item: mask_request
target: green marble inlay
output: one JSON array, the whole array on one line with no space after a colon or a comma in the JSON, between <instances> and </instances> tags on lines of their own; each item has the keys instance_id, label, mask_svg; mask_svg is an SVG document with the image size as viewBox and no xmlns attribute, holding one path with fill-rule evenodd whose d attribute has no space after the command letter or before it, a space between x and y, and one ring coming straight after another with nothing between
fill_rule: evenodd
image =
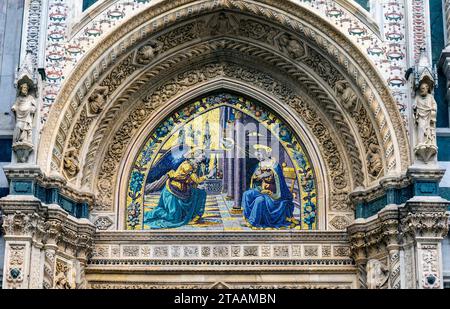
<instances>
[{"instance_id":1,"label":"green marble inlay","mask_svg":"<svg viewBox=\"0 0 450 309\"><path fill-rule=\"evenodd\" d=\"M369 0L355 0L355 2L356 2L361 6L368 11L370 11L369 2Z\"/></svg>"},{"instance_id":2,"label":"green marble inlay","mask_svg":"<svg viewBox=\"0 0 450 309\"><path fill-rule=\"evenodd\" d=\"M437 136L438 154L438 161L450 161L450 137Z\"/></svg>"},{"instance_id":3,"label":"green marble inlay","mask_svg":"<svg viewBox=\"0 0 450 309\"><path fill-rule=\"evenodd\" d=\"M442 0L429 0L430 12L431 40L433 65L437 65L440 59L441 53L445 46L444 35L443 17L442 4ZM449 127L448 103L445 98L446 94L446 79L443 73L439 69L438 76L438 87L435 91L435 98L438 106L437 121L437 127Z\"/></svg>"},{"instance_id":4,"label":"green marble inlay","mask_svg":"<svg viewBox=\"0 0 450 309\"><path fill-rule=\"evenodd\" d=\"M417 181L414 185L414 189L416 197L417 196L438 196L439 194L439 190L438 183L433 181Z\"/></svg>"},{"instance_id":5,"label":"green marble inlay","mask_svg":"<svg viewBox=\"0 0 450 309\"><path fill-rule=\"evenodd\" d=\"M381 210L388 204L394 204L398 205L403 204L408 200L413 197L414 186L409 186L404 188L395 188L387 189L384 195L374 200L356 204L355 215L356 218L367 218L372 216L376 214ZM421 188L425 191L433 191L429 188Z\"/></svg>"},{"instance_id":6,"label":"green marble inlay","mask_svg":"<svg viewBox=\"0 0 450 309\"><path fill-rule=\"evenodd\" d=\"M98 1L96 0L83 0L83 11L85 11L87 9L96 2Z\"/></svg>"},{"instance_id":7,"label":"green marble inlay","mask_svg":"<svg viewBox=\"0 0 450 309\"><path fill-rule=\"evenodd\" d=\"M443 198L450 201L450 187L440 187L439 190L439 195ZM450 212L450 206L449 204L448 209Z\"/></svg>"},{"instance_id":8,"label":"green marble inlay","mask_svg":"<svg viewBox=\"0 0 450 309\"><path fill-rule=\"evenodd\" d=\"M12 194L23 195L32 195L33 193L33 183L31 180L25 181L27 180L12 180L11 183L11 192Z\"/></svg>"}]
</instances>

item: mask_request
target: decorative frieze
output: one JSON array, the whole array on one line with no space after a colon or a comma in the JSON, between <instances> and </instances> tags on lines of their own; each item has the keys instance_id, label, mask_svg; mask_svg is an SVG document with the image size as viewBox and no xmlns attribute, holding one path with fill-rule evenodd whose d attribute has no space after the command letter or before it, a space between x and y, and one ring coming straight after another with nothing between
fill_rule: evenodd
<instances>
[{"instance_id":1,"label":"decorative frieze","mask_svg":"<svg viewBox=\"0 0 450 309\"><path fill-rule=\"evenodd\" d=\"M325 282L321 284L299 283L289 283L271 284L249 283L223 283L219 284L217 283L205 282L194 284L184 284L174 283L148 282L137 283L105 281L95 281L90 283L90 288L95 289L215 289L219 288L234 289L305 289L349 289L353 287L351 283L345 284L340 284L332 282Z\"/></svg>"},{"instance_id":2,"label":"decorative frieze","mask_svg":"<svg viewBox=\"0 0 450 309\"><path fill-rule=\"evenodd\" d=\"M233 244L227 245L184 245L175 243L167 246L155 245L118 245L98 244L94 246L92 257L92 263L97 260L118 259L155 260L163 258L173 259L188 260L194 259L197 260L222 259L231 260L254 259L297 259L301 258L316 259L324 258L335 259L348 259L350 255L350 247L345 245L303 245L297 244L275 245L265 245L255 244L237 245Z\"/></svg>"}]
</instances>

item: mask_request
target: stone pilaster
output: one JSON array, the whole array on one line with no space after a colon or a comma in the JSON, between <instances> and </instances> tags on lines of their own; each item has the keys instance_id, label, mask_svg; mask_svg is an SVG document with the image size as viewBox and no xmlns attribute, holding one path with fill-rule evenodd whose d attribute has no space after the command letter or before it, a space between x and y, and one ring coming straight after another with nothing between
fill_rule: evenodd
<instances>
[{"instance_id":1,"label":"stone pilaster","mask_svg":"<svg viewBox=\"0 0 450 309\"><path fill-rule=\"evenodd\" d=\"M57 243L59 237L62 229L62 225L60 221L56 220L50 220L45 223L47 233L46 238L46 243L44 249L45 260L44 265L43 288L47 289L51 289L53 287L53 283L55 263L55 259L56 253L58 248Z\"/></svg>"},{"instance_id":2,"label":"stone pilaster","mask_svg":"<svg viewBox=\"0 0 450 309\"><path fill-rule=\"evenodd\" d=\"M358 271L357 275L358 279L358 288L364 289L368 287L366 283L367 279L366 266L367 261L366 246L364 226L358 222L353 223L348 229L350 235L350 239L352 256L357 266Z\"/></svg>"},{"instance_id":3,"label":"stone pilaster","mask_svg":"<svg viewBox=\"0 0 450 309\"><path fill-rule=\"evenodd\" d=\"M3 219L4 236L6 249L4 269L3 288L84 288L86 284L84 269L90 254L92 246L92 239L95 232L95 226L86 219L78 219L72 216L58 205L54 204L45 205L37 198L32 195L10 195L0 200L0 206L4 214ZM31 183L31 192L34 187Z\"/></svg>"},{"instance_id":4,"label":"stone pilaster","mask_svg":"<svg viewBox=\"0 0 450 309\"><path fill-rule=\"evenodd\" d=\"M448 231L448 217L446 213L449 202L439 197L415 197L409 201L401 211L402 215L402 229L404 237L405 265L405 271L409 276L406 280L405 288L417 288L422 289L443 288L443 281L442 258L441 244Z\"/></svg>"},{"instance_id":5,"label":"stone pilaster","mask_svg":"<svg viewBox=\"0 0 450 309\"><path fill-rule=\"evenodd\" d=\"M41 258L40 249L42 246L42 240L43 230L42 225L43 221L41 204L37 199L31 196L26 196L22 197L16 196L9 196L0 200L0 206L4 212L3 223L5 243L5 259L3 281L3 288L39 288L39 271L41 263Z\"/></svg>"},{"instance_id":6,"label":"stone pilaster","mask_svg":"<svg viewBox=\"0 0 450 309\"><path fill-rule=\"evenodd\" d=\"M366 219L357 219L353 224L348 227L353 258L358 266L360 288L392 288L396 289L400 288L401 282L400 271L400 253L399 236L398 207L394 205L386 207L376 215ZM384 274L379 273L375 274L369 264L381 266L385 269Z\"/></svg>"}]
</instances>

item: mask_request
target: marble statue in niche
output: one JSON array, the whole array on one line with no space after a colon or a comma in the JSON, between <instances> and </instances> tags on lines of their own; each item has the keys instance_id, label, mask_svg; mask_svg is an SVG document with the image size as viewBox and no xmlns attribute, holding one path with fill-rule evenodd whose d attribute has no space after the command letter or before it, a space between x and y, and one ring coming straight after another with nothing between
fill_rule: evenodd
<instances>
[{"instance_id":1,"label":"marble statue in niche","mask_svg":"<svg viewBox=\"0 0 450 309\"><path fill-rule=\"evenodd\" d=\"M12 110L15 116L16 124L14 131L13 138L13 143L32 143L32 128L34 116L36 112L36 101L34 97L30 94L30 90L34 87L31 81L21 80L18 85L19 91L16 101L12 107Z\"/></svg>"},{"instance_id":2,"label":"marble statue in niche","mask_svg":"<svg viewBox=\"0 0 450 309\"><path fill-rule=\"evenodd\" d=\"M437 153L436 138L436 118L437 104L431 92L432 88L431 83L428 79L425 79L420 82L418 91L413 108L415 122L417 129L417 139L415 149L416 154L423 162L427 163Z\"/></svg>"},{"instance_id":3,"label":"marble statue in niche","mask_svg":"<svg viewBox=\"0 0 450 309\"><path fill-rule=\"evenodd\" d=\"M13 148L17 162L20 163L28 163L30 154L33 150L33 131L35 123L35 116L38 110L37 94L40 80L37 75L33 63L32 54L28 51L22 64L18 69L16 82L17 90L17 97L11 109L15 119L15 126L13 136Z\"/></svg>"},{"instance_id":4,"label":"marble statue in niche","mask_svg":"<svg viewBox=\"0 0 450 309\"><path fill-rule=\"evenodd\" d=\"M27 163L29 156L33 149L33 141L32 136L34 119L37 111L37 105L36 98L31 94L34 92L35 86L32 80L27 76L25 76L17 82L18 94L15 102L11 109L13 113L16 122L13 135L13 147L18 163Z\"/></svg>"}]
</instances>

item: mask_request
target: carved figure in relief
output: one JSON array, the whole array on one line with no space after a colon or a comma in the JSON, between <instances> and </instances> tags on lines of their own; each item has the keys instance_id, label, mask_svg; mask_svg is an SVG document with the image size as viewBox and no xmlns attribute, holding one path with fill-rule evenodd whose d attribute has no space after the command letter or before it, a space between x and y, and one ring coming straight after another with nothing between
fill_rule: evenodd
<instances>
[{"instance_id":1,"label":"carved figure in relief","mask_svg":"<svg viewBox=\"0 0 450 309\"><path fill-rule=\"evenodd\" d=\"M77 158L74 153L74 151L68 151L65 156L63 164L65 172L71 177L73 177L77 175L79 171L79 163Z\"/></svg>"},{"instance_id":2,"label":"carved figure in relief","mask_svg":"<svg viewBox=\"0 0 450 309\"><path fill-rule=\"evenodd\" d=\"M55 289L74 289L76 288L75 277L75 272L70 268L66 265L59 261L57 261L56 266L55 284L54 285Z\"/></svg>"},{"instance_id":3,"label":"carved figure in relief","mask_svg":"<svg viewBox=\"0 0 450 309\"><path fill-rule=\"evenodd\" d=\"M106 103L107 98L108 88L106 87L102 87L100 88L95 90L89 98L88 100L89 112L93 114L99 114L103 109Z\"/></svg>"},{"instance_id":4,"label":"carved figure in relief","mask_svg":"<svg viewBox=\"0 0 450 309\"><path fill-rule=\"evenodd\" d=\"M136 58L136 62L139 64L146 65L150 63L157 55L161 49L161 46L157 46L157 44L155 43L150 43L148 44L143 46L138 50Z\"/></svg>"},{"instance_id":5,"label":"carved figure in relief","mask_svg":"<svg viewBox=\"0 0 450 309\"><path fill-rule=\"evenodd\" d=\"M378 260L374 259L370 260L369 260L366 266L367 278L367 287L370 289L379 289L384 288L386 284L389 277L389 271L387 267L382 263Z\"/></svg>"},{"instance_id":6,"label":"carved figure in relief","mask_svg":"<svg viewBox=\"0 0 450 309\"><path fill-rule=\"evenodd\" d=\"M32 143L32 127L35 111L36 113L36 101L34 97L30 94L30 90L33 88L33 84L31 80L27 79L22 79L24 80L19 81L18 86L19 92L16 101L12 107L12 112L15 114L16 124L13 137L14 143Z\"/></svg>"},{"instance_id":7,"label":"carved figure in relief","mask_svg":"<svg viewBox=\"0 0 450 309\"><path fill-rule=\"evenodd\" d=\"M226 14L222 12L218 16L214 16L209 23L210 30L212 35L223 34L234 34L238 33L239 27L239 25L237 21L233 18L231 18Z\"/></svg>"},{"instance_id":8,"label":"carved figure in relief","mask_svg":"<svg viewBox=\"0 0 450 309\"><path fill-rule=\"evenodd\" d=\"M382 159L381 154L380 155L381 150L379 146L373 143L370 143L369 147L369 151L367 155L368 169L370 175L374 177L378 177L383 167Z\"/></svg>"},{"instance_id":9,"label":"carved figure in relief","mask_svg":"<svg viewBox=\"0 0 450 309\"><path fill-rule=\"evenodd\" d=\"M292 38L292 36L288 34L282 34L278 40L281 49L288 53L292 58L297 59L302 58L305 54L305 49L303 45L297 40Z\"/></svg>"},{"instance_id":10,"label":"carved figure in relief","mask_svg":"<svg viewBox=\"0 0 450 309\"><path fill-rule=\"evenodd\" d=\"M345 80L341 80L336 82L335 87L337 93L340 97L341 102L345 109L351 112L356 111L358 108L358 99L356 94L354 91Z\"/></svg>"},{"instance_id":11,"label":"carved figure in relief","mask_svg":"<svg viewBox=\"0 0 450 309\"><path fill-rule=\"evenodd\" d=\"M437 105L433 95L431 93L431 87L427 79L423 79L419 85L419 94L416 98L414 106L413 106L415 122L417 127L417 141L415 151L419 158L421 158L425 163L429 161L431 157L437 153L436 140L436 117Z\"/></svg>"}]
</instances>

